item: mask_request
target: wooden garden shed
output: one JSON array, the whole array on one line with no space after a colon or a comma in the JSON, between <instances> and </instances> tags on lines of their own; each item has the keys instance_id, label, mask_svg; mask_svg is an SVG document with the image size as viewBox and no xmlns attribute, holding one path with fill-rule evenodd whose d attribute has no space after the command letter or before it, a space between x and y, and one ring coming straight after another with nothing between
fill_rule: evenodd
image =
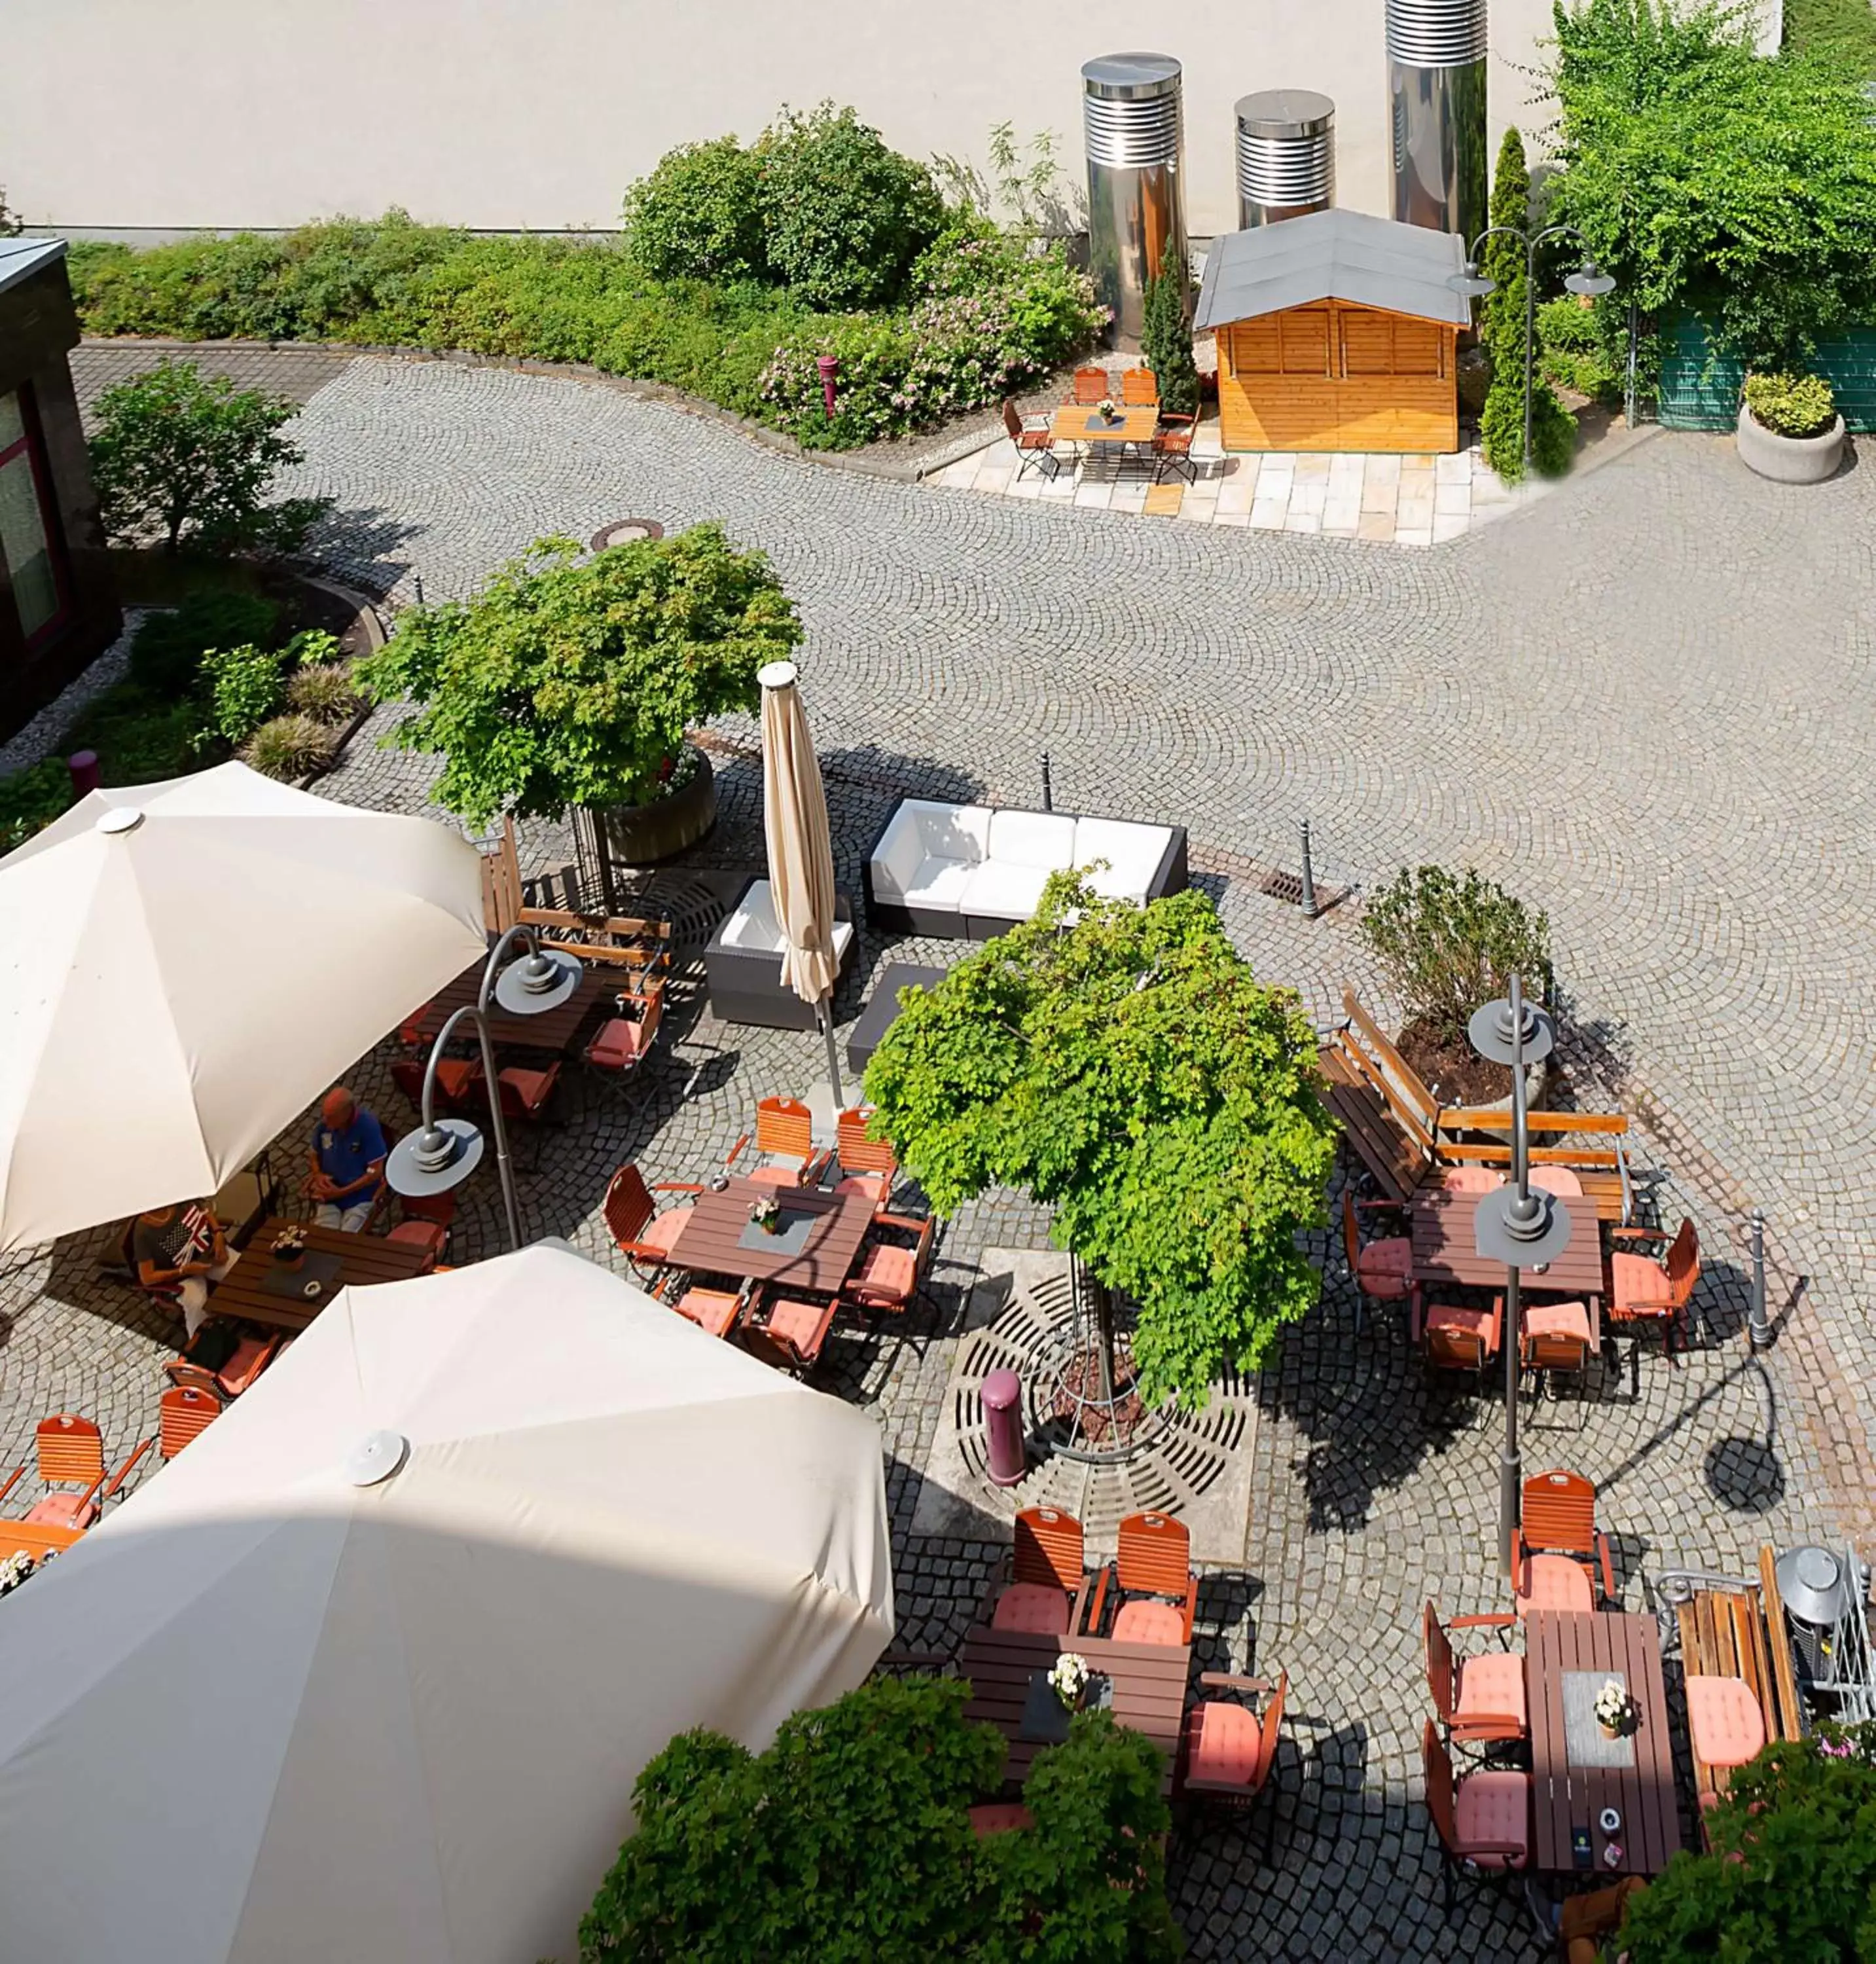
<instances>
[{"instance_id":1,"label":"wooden garden shed","mask_svg":"<svg viewBox=\"0 0 1876 1964\"><path fill-rule=\"evenodd\" d=\"M1207 262L1195 324L1216 334L1222 440L1227 451L1438 453L1459 448L1455 355L1458 333L1470 325L1470 302L1448 283L1464 269L1464 247L1455 236L1338 208L1220 237Z\"/></svg>"}]
</instances>

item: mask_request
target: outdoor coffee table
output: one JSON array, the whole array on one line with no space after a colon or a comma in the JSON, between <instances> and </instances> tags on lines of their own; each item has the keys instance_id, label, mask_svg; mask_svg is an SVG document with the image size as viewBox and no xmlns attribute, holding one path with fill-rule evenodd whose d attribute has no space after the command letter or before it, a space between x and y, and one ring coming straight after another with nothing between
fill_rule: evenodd
<instances>
[{"instance_id":1,"label":"outdoor coffee table","mask_svg":"<svg viewBox=\"0 0 1876 1964\"><path fill-rule=\"evenodd\" d=\"M1474 1218L1480 1195L1439 1187L1415 1195L1409 1206L1413 1280L1425 1286L1458 1285L1503 1290L1506 1279L1506 1265L1478 1255L1474 1245ZM1593 1349L1601 1347L1600 1305L1603 1284L1601 1230L1592 1204L1583 1197L1553 1198L1554 1205L1567 1211L1572 1229L1569 1247L1544 1269L1520 1268L1521 1284L1525 1295L1561 1296L1586 1301L1590 1318Z\"/></svg>"},{"instance_id":2,"label":"outdoor coffee table","mask_svg":"<svg viewBox=\"0 0 1876 1964\"><path fill-rule=\"evenodd\" d=\"M843 1286L857 1259L874 1209L865 1193L839 1195L815 1186L778 1188L733 1177L723 1189L707 1189L698 1195L686 1221L675 1260L686 1271L785 1284L789 1288L832 1296ZM756 1200L774 1197L780 1209L781 1232L768 1234L751 1222L749 1210Z\"/></svg>"},{"instance_id":3,"label":"outdoor coffee table","mask_svg":"<svg viewBox=\"0 0 1876 1964\"><path fill-rule=\"evenodd\" d=\"M273 1218L261 1223L228 1275L212 1287L208 1305L212 1312L293 1333L305 1329L329 1302L338 1288L409 1279L422 1272L428 1252L422 1247L364 1233L350 1233ZM288 1226L300 1230L309 1254L337 1259L335 1285L312 1300L280 1293L269 1279L282 1267L271 1256L271 1242ZM330 1271L330 1263L315 1263L308 1272L322 1279Z\"/></svg>"},{"instance_id":4,"label":"outdoor coffee table","mask_svg":"<svg viewBox=\"0 0 1876 1964\"><path fill-rule=\"evenodd\" d=\"M1114 422L1105 422L1095 406L1076 403L1063 405L1057 412L1051 426L1052 440L1057 444L1086 445L1093 449L1138 450L1150 445L1156 431L1159 412L1156 406L1118 407Z\"/></svg>"},{"instance_id":5,"label":"outdoor coffee table","mask_svg":"<svg viewBox=\"0 0 1876 1964\"><path fill-rule=\"evenodd\" d=\"M1590 1613L1532 1611L1525 1619L1527 1685L1531 1739L1535 1868L1553 1873L1611 1878L1658 1874L1682 1844L1658 1632L1653 1617L1612 1612ZM1621 1677L1637 1709L1635 1729L1617 1741L1605 1738L1591 1711L1596 1690L1611 1677ZM1579 1832L1588 1837L1588 1860L1583 1861L1572 1840ZM1620 1815L1619 1827L1605 1831L1601 1819L1608 1808ZM1620 1850L1618 1860L1605 1859L1611 1844Z\"/></svg>"},{"instance_id":6,"label":"outdoor coffee table","mask_svg":"<svg viewBox=\"0 0 1876 1964\"><path fill-rule=\"evenodd\" d=\"M907 986L936 987L949 971L941 968L893 961L888 964L878 977L872 996L847 1039L846 1054L850 1068L856 1073L863 1073L875 1049L900 1013L899 993Z\"/></svg>"},{"instance_id":7,"label":"outdoor coffee table","mask_svg":"<svg viewBox=\"0 0 1876 1964\"><path fill-rule=\"evenodd\" d=\"M1065 1653L1073 1652L1086 1659L1091 1674L1109 1680L1104 1701L1117 1722L1149 1738L1166 1755L1162 1789L1169 1792L1182 1725L1191 1652L1190 1645L1147 1645L1093 1637L999 1631L986 1625L974 1628L964 1641L959 1661L960 1674L971 1682L973 1696L964 1709L967 1718L993 1724L1008 1741L1005 1779L1019 1786L1049 1741L1028 1735L1042 1729L1026 1722L1034 1683Z\"/></svg>"}]
</instances>

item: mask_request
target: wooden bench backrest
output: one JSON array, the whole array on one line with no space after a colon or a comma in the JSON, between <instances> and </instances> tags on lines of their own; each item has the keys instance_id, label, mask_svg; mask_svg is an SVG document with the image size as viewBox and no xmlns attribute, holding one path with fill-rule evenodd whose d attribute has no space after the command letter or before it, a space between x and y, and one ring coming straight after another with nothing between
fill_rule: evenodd
<instances>
[{"instance_id":1,"label":"wooden bench backrest","mask_svg":"<svg viewBox=\"0 0 1876 1964\"><path fill-rule=\"evenodd\" d=\"M1143 1512L1123 1518L1118 1529L1117 1575L1122 1591L1130 1593L1166 1596L1184 1599L1191 1577L1189 1532L1182 1523L1160 1513Z\"/></svg>"},{"instance_id":2,"label":"wooden bench backrest","mask_svg":"<svg viewBox=\"0 0 1876 1964\"><path fill-rule=\"evenodd\" d=\"M1538 1474L1524 1482L1521 1534L1526 1548L1589 1556L1595 1550L1595 1487L1586 1477L1561 1470Z\"/></svg>"},{"instance_id":3,"label":"wooden bench backrest","mask_svg":"<svg viewBox=\"0 0 1876 1964\"><path fill-rule=\"evenodd\" d=\"M1061 1510L1044 1507L1023 1510L1017 1514L1015 1524L1013 1571L1015 1581L1060 1587L1072 1593L1081 1589L1085 1578L1084 1535L1079 1520Z\"/></svg>"},{"instance_id":4,"label":"wooden bench backrest","mask_svg":"<svg viewBox=\"0 0 1876 1964\"><path fill-rule=\"evenodd\" d=\"M94 1421L74 1414L57 1414L40 1422L36 1433L39 1476L43 1484L89 1485L102 1479L105 1471L100 1429Z\"/></svg>"}]
</instances>

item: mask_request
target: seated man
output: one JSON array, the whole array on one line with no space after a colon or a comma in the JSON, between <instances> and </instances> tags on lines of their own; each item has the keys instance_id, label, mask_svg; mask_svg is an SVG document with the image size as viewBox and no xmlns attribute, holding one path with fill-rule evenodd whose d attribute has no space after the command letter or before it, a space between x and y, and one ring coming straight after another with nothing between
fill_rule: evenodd
<instances>
[{"instance_id":1,"label":"seated man","mask_svg":"<svg viewBox=\"0 0 1876 1964\"><path fill-rule=\"evenodd\" d=\"M315 1221L320 1227L355 1232L363 1230L381 1189L387 1147L379 1122L368 1109L359 1105L346 1088L340 1086L329 1092L322 1105L322 1120L313 1134L308 1191L316 1204Z\"/></svg>"},{"instance_id":2,"label":"seated man","mask_svg":"<svg viewBox=\"0 0 1876 1964\"><path fill-rule=\"evenodd\" d=\"M138 1216L132 1232L131 1253L139 1282L152 1293L174 1293L184 1317L188 1338L191 1341L208 1316L208 1284L224 1276L236 1260L228 1249L223 1227L204 1202L174 1205L146 1210Z\"/></svg>"}]
</instances>

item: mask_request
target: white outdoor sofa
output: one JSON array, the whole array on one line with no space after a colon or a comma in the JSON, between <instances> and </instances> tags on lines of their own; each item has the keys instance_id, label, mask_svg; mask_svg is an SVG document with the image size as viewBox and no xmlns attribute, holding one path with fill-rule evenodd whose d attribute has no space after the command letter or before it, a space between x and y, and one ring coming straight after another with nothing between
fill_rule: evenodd
<instances>
[{"instance_id":1,"label":"white outdoor sofa","mask_svg":"<svg viewBox=\"0 0 1876 1964\"><path fill-rule=\"evenodd\" d=\"M863 873L868 918L882 927L904 932L986 941L1033 916L1050 874L1070 867L1089 868L1088 881L1098 894L1140 903L1183 890L1188 882L1185 829L1063 813L1000 809L908 798L896 804L867 855Z\"/></svg>"},{"instance_id":2,"label":"white outdoor sofa","mask_svg":"<svg viewBox=\"0 0 1876 1964\"><path fill-rule=\"evenodd\" d=\"M774 912L771 887L767 878L755 878L742 891L732 910L713 934L705 949L707 985L714 1013L726 1022L778 1029L813 1030L817 1027L815 1009L782 984L781 958L784 942ZM832 940L838 974L844 974L851 961L855 934L846 897L839 896Z\"/></svg>"}]
</instances>

